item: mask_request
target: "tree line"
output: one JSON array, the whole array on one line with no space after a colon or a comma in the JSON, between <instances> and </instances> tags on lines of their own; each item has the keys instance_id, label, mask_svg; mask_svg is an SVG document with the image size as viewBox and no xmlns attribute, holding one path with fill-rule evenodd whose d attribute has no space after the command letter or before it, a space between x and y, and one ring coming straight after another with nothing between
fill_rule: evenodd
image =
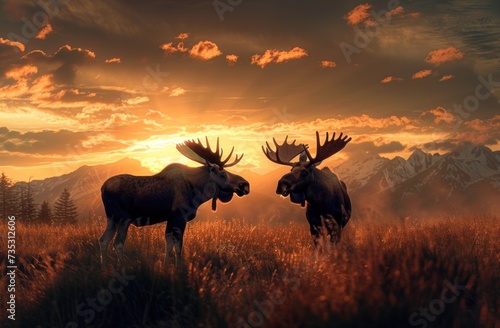
<instances>
[{"instance_id":1,"label":"tree line","mask_svg":"<svg viewBox=\"0 0 500 328\"><path fill-rule=\"evenodd\" d=\"M32 224L45 224L54 225L77 224L78 211L69 191L66 187L62 192L54 204L51 206L48 201L43 201L40 205L36 204L33 196L33 192L30 180L26 183L15 183L2 172L0 179L0 212L4 221L9 216L14 215L21 222Z\"/></svg>"}]
</instances>

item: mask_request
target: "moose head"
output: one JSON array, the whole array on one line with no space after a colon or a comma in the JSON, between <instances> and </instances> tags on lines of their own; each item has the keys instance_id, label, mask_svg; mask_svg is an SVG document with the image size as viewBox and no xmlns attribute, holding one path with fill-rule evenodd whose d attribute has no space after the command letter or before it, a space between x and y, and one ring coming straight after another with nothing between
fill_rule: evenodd
<instances>
[{"instance_id":1,"label":"moose head","mask_svg":"<svg viewBox=\"0 0 500 328\"><path fill-rule=\"evenodd\" d=\"M203 146L200 140L189 140L176 146L178 151L188 158L205 166L208 172L210 181L215 188L212 200L212 209L216 210L216 200L218 199L224 203L231 201L234 192L240 197L249 194L250 191L249 182L240 176L229 172L225 169L239 163L243 157L243 153L241 156L236 155L234 161L228 163L234 151L234 146L231 150L228 156L223 160L223 151L219 146L219 137L214 152L209 145L208 137L206 137L206 146Z\"/></svg>"},{"instance_id":2,"label":"moose head","mask_svg":"<svg viewBox=\"0 0 500 328\"><path fill-rule=\"evenodd\" d=\"M292 167L291 172L285 175L279 180L276 193L285 197L290 195L292 202L304 205L305 199L305 193L309 186L320 181L315 181L317 166L324 160L330 157L344 148L351 139L347 135L345 136L341 133L337 139L335 139L335 132L330 140L329 135L327 131L325 143L321 145L319 133L317 130L316 135L317 150L316 155L313 159L306 144L296 144L296 139L291 143L287 143L288 135L280 146L273 137L273 141L277 149L273 151L268 142L266 144L267 148L262 147L264 153L268 159L275 163ZM291 162L297 155L301 155L298 162Z\"/></svg>"}]
</instances>

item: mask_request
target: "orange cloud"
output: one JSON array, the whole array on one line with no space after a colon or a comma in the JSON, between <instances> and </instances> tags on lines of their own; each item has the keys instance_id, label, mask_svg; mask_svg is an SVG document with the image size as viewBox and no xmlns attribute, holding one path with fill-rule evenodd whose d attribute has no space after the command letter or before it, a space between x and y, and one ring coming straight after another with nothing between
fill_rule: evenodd
<instances>
[{"instance_id":1,"label":"orange cloud","mask_svg":"<svg viewBox=\"0 0 500 328\"><path fill-rule=\"evenodd\" d=\"M94 52L91 51L86 49L79 48L73 48L69 45L64 45L59 48L56 52L53 57L56 58L63 59L61 58L66 57L70 54L78 55L79 56L84 57L88 57L93 59L96 57Z\"/></svg>"},{"instance_id":2,"label":"orange cloud","mask_svg":"<svg viewBox=\"0 0 500 328\"><path fill-rule=\"evenodd\" d=\"M373 6L365 2L365 4L361 4L356 7L351 11L344 16L344 17L350 25L357 25L361 23L365 24L367 26L378 26L380 23L373 19L370 12ZM415 13L405 14L403 6L399 6L384 14L387 17L393 17L391 16L418 18L420 17L420 13Z\"/></svg>"},{"instance_id":3,"label":"orange cloud","mask_svg":"<svg viewBox=\"0 0 500 328\"><path fill-rule=\"evenodd\" d=\"M337 64L335 63L337 62L325 60L323 61L321 61L321 66L324 68L335 68Z\"/></svg>"},{"instance_id":4,"label":"orange cloud","mask_svg":"<svg viewBox=\"0 0 500 328\"><path fill-rule=\"evenodd\" d=\"M500 115L495 115L494 117L487 119L476 119L469 121L465 121L464 123L467 127L480 132L490 131L498 133L500 126Z\"/></svg>"},{"instance_id":5,"label":"orange cloud","mask_svg":"<svg viewBox=\"0 0 500 328\"><path fill-rule=\"evenodd\" d=\"M192 58L196 58L202 60L209 60L220 55L222 55L222 52L221 52L216 44L210 41L201 41L195 45L190 49L189 53Z\"/></svg>"},{"instance_id":6,"label":"orange cloud","mask_svg":"<svg viewBox=\"0 0 500 328\"><path fill-rule=\"evenodd\" d=\"M444 63L453 61L463 59L464 55L460 50L454 47L448 47L448 48L431 51L427 56L425 60L428 63L435 64L433 65L438 66Z\"/></svg>"},{"instance_id":7,"label":"orange cloud","mask_svg":"<svg viewBox=\"0 0 500 328\"><path fill-rule=\"evenodd\" d=\"M149 97L145 96L138 96L136 97L130 98L125 101L128 105L136 105L147 102L150 100Z\"/></svg>"},{"instance_id":8,"label":"orange cloud","mask_svg":"<svg viewBox=\"0 0 500 328\"><path fill-rule=\"evenodd\" d=\"M372 7L370 4L366 3L365 4L361 4L357 6L352 10L345 15L344 17L350 25L356 25L360 23L364 22L369 19L370 15L369 11Z\"/></svg>"},{"instance_id":9,"label":"orange cloud","mask_svg":"<svg viewBox=\"0 0 500 328\"><path fill-rule=\"evenodd\" d=\"M0 99L4 99L13 100L13 99L24 95L28 92L29 88L28 86L27 79L20 79L17 83L0 87Z\"/></svg>"},{"instance_id":10,"label":"orange cloud","mask_svg":"<svg viewBox=\"0 0 500 328\"><path fill-rule=\"evenodd\" d=\"M189 37L189 33L180 33L176 38L176 39L180 39L183 40L188 38Z\"/></svg>"},{"instance_id":11,"label":"orange cloud","mask_svg":"<svg viewBox=\"0 0 500 328\"><path fill-rule=\"evenodd\" d=\"M5 77L14 79L15 80L19 80L24 77L28 75L35 74L38 72L38 68L32 65L27 65L20 67L16 67L12 69L11 69L5 73Z\"/></svg>"},{"instance_id":12,"label":"orange cloud","mask_svg":"<svg viewBox=\"0 0 500 328\"><path fill-rule=\"evenodd\" d=\"M52 33L53 32L53 28L52 28L51 24L47 24L41 29L35 37L37 39L39 39L44 40L48 34Z\"/></svg>"},{"instance_id":13,"label":"orange cloud","mask_svg":"<svg viewBox=\"0 0 500 328\"><path fill-rule=\"evenodd\" d=\"M340 120L336 120L340 126L352 127L363 128L367 127L375 129L384 128L395 127L393 126L401 127L410 125L412 123L411 119L405 116L399 117L394 115L387 117L377 118L371 117L368 115L364 114L360 116L353 116Z\"/></svg>"},{"instance_id":14,"label":"orange cloud","mask_svg":"<svg viewBox=\"0 0 500 328\"><path fill-rule=\"evenodd\" d=\"M24 51L25 49L25 47L23 43L15 41L13 41L6 39L0 38L0 44L9 45L7 46L16 47L21 51Z\"/></svg>"},{"instance_id":15,"label":"orange cloud","mask_svg":"<svg viewBox=\"0 0 500 328\"><path fill-rule=\"evenodd\" d=\"M184 94L188 91L187 90L180 87L176 87L170 92L169 96L172 97L176 97Z\"/></svg>"},{"instance_id":16,"label":"orange cloud","mask_svg":"<svg viewBox=\"0 0 500 328\"><path fill-rule=\"evenodd\" d=\"M184 43L182 42L180 42L176 45L178 46L173 46L173 42L169 42L171 43L166 43L161 45L160 48L165 51L165 56L177 52L184 52L188 51L188 49L184 47Z\"/></svg>"},{"instance_id":17,"label":"orange cloud","mask_svg":"<svg viewBox=\"0 0 500 328\"><path fill-rule=\"evenodd\" d=\"M426 69L428 70L422 70L413 74L412 79L421 79L427 77L433 73L433 72L434 71Z\"/></svg>"},{"instance_id":18,"label":"orange cloud","mask_svg":"<svg viewBox=\"0 0 500 328\"><path fill-rule=\"evenodd\" d=\"M108 59L105 60L105 63L121 63L121 58L115 57L114 58Z\"/></svg>"},{"instance_id":19,"label":"orange cloud","mask_svg":"<svg viewBox=\"0 0 500 328\"><path fill-rule=\"evenodd\" d=\"M437 125L441 122L449 123L453 123L454 119L454 115L453 114L448 112L447 110L442 107L438 107L434 109L431 110L427 112L431 114L435 117L434 121ZM425 115L427 113L425 113L421 115Z\"/></svg>"},{"instance_id":20,"label":"orange cloud","mask_svg":"<svg viewBox=\"0 0 500 328\"><path fill-rule=\"evenodd\" d=\"M386 77L380 81L381 83L386 84L384 83L394 82L398 82L404 80L401 78L392 76L388 76Z\"/></svg>"},{"instance_id":21,"label":"orange cloud","mask_svg":"<svg viewBox=\"0 0 500 328\"><path fill-rule=\"evenodd\" d=\"M417 12L412 12L414 13L410 13L406 15L406 16L417 19L421 17L421 13Z\"/></svg>"},{"instance_id":22,"label":"orange cloud","mask_svg":"<svg viewBox=\"0 0 500 328\"><path fill-rule=\"evenodd\" d=\"M397 7L391 11L390 10L387 14L387 16L394 16L403 15L404 13L404 8L401 6L399 6Z\"/></svg>"},{"instance_id":23,"label":"orange cloud","mask_svg":"<svg viewBox=\"0 0 500 328\"><path fill-rule=\"evenodd\" d=\"M37 99L50 95L50 92L54 90L55 88L54 86L53 75L49 74L46 74L39 77L33 81L29 91L30 94L34 95L34 98Z\"/></svg>"},{"instance_id":24,"label":"orange cloud","mask_svg":"<svg viewBox=\"0 0 500 328\"><path fill-rule=\"evenodd\" d=\"M299 59L303 57L308 56L307 51L299 47L295 47L289 51L280 51L275 49L273 50L268 50L262 55L254 54L251 59L251 63L259 66L262 68L271 63L280 63L285 62L289 60L295 59Z\"/></svg>"},{"instance_id":25,"label":"orange cloud","mask_svg":"<svg viewBox=\"0 0 500 328\"><path fill-rule=\"evenodd\" d=\"M226 56L226 59L229 64L233 64L237 62L239 57L239 56L232 54Z\"/></svg>"},{"instance_id":26,"label":"orange cloud","mask_svg":"<svg viewBox=\"0 0 500 328\"><path fill-rule=\"evenodd\" d=\"M442 76L439 80L439 82L446 81L451 79L454 78L454 75L446 75Z\"/></svg>"},{"instance_id":27,"label":"orange cloud","mask_svg":"<svg viewBox=\"0 0 500 328\"><path fill-rule=\"evenodd\" d=\"M166 55L177 52L178 51L177 47L173 46L173 42L169 42L171 43L167 43L160 45L160 48L165 51L165 55Z\"/></svg>"}]
</instances>

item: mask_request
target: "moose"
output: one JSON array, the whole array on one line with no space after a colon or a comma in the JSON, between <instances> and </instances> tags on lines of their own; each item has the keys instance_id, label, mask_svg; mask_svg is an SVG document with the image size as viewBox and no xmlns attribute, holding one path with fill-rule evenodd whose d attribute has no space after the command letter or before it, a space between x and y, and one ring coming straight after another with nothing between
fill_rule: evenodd
<instances>
[{"instance_id":1,"label":"moose","mask_svg":"<svg viewBox=\"0 0 500 328\"><path fill-rule=\"evenodd\" d=\"M115 235L114 246L121 266L124 267L124 259L123 250L125 241L130 224L140 227L167 221L165 236L166 240L166 251L165 264L172 263L176 266L180 264L183 236L187 221L194 219L199 206L207 201L212 200L212 210L216 211L217 199L224 203L231 201L234 192L240 197L249 194L250 190L249 182L239 175L228 172L226 168L236 165L241 161L243 154L235 157L234 161L228 163L234 151L234 146L226 158L222 160L223 150L219 148L219 141L218 137L215 151L211 150L207 136L205 146L199 141L189 140L176 146L177 150L186 157L202 165L198 167L190 167L178 163L174 163L167 166L160 172L151 176L136 176L125 174L114 176L105 181L101 189L101 194L107 218L107 226L99 241L102 253L101 261L104 268L108 264L107 253L108 245Z\"/></svg>"},{"instance_id":2,"label":"moose","mask_svg":"<svg viewBox=\"0 0 500 328\"><path fill-rule=\"evenodd\" d=\"M290 201L299 204L303 207L307 201L306 217L310 225L310 232L317 247L322 235L330 236L330 242L339 243L342 230L349 220L351 215L351 204L345 183L327 167L320 169L316 168L324 160L330 157L344 148L351 138L342 134L335 140L335 132L330 140L327 131L325 144L320 143L319 131L316 131L316 157L312 157L306 144L296 144L296 139L291 143L287 143L288 135L280 146L273 137L276 150L272 149L267 141L265 149L262 145L263 152L269 160L275 163L292 167L290 172L284 175L278 182L276 193L285 197L290 196ZM298 163L291 161L300 154Z\"/></svg>"}]
</instances>

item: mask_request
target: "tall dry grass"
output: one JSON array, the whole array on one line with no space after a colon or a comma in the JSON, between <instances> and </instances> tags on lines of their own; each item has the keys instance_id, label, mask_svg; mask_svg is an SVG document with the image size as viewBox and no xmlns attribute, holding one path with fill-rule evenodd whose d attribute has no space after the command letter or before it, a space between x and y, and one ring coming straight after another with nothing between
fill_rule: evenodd
<instances>
[{"instance_id":1,"label":"tall dry grass","mask_svg":"<svg viewBox=\"0 0 500 328\"><path fill-rule=\"evenodd\" d=\"M15 322L6 319L6 276L2 277L1 310L1 327L289 327L495 327L500 325L500 222L498 218L487 216L471 217L442 217L413 224L405 224L395 221L378 222L366 219L353 219L344 230L341 243L334 247L325 247L321 253L314 251L306 222L285 225L253 224L245 220L234 219L209 221L197 219L188 224L184 242L184 265L177 270L161 268L164 255L164 225L140 228L131 227L125 248L127 263L125 285L119 282L112 271L102 272L100 268L98 239L104 228L104 220L96 217L95 226L61 227L17 225L17 313ZM438 301L447 285L446 281L465 286L456 299L448 303ZM419 311L433 306L439 314L426 318ZM5 272L6 261L4 252L0 255L1 271ZM122 287L120 292L110 292L110 283L115 290ZM111 259L117 260L110 246ZM411 315L416 312L417 316L410 320ZM2 235L7 234L2 226Z\"/></svg>"}]
</instances>

